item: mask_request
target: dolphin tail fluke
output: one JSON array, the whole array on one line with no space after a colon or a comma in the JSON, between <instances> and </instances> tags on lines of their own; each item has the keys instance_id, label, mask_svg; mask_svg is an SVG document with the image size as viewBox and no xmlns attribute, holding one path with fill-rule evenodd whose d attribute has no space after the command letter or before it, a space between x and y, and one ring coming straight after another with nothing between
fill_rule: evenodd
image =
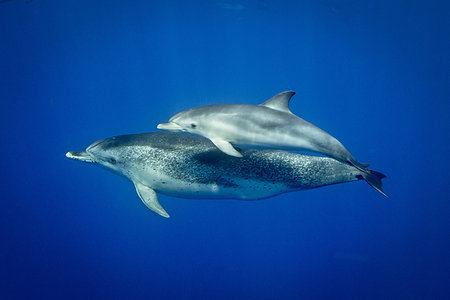
<instances>
[{"instance_id":1,"label":"dolphin tail fluke","mask_svg":"<svg viewBox=\"0 0 450 300\"><path fill-rule=\"evenodd\" d=\"M375 189L383 195L387 197L389 197L383 192L382 187L382 182L381 180L386 177L385 175L379 172L374 171L366 169L367 170L362 171L361 175L366 182Z\"/></svg>"}]
</instances>

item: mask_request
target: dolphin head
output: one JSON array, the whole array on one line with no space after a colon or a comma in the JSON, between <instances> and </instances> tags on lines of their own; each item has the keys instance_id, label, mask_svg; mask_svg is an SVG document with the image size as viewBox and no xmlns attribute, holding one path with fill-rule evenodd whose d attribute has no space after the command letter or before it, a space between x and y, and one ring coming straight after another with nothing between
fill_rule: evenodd
<instances>
[{"instance_id":1,"label":"dolphin head","mask_svg":"<svg viewBox=\"0 0 450 300\"><path fill-rule=\"evenodd\" d=\"M124 172L127 166L129 160L125 159L128 156L125 150L120 146L116 136L111 138L103 139L95 142L90 145L85 151L75 151L66 153L66 157L76 160L85 162L94 163L98 164L103 167L114 172L125 175Z\"/></svg>"},{"instance_id":2,"label":"dolphin head","mask_svg":"<svg viewBox=\"0 0 450 300\"><path fill-rule=\"evenodd\" d=\"M170 118L168 122L164 123L158 124L157 128L161 130L165 130L173 132L182 132L196 134L202 134L202 121L205 116L202 111L202 107L197 108L193 108L179 113Z\"/></svg>"}]
</instances>

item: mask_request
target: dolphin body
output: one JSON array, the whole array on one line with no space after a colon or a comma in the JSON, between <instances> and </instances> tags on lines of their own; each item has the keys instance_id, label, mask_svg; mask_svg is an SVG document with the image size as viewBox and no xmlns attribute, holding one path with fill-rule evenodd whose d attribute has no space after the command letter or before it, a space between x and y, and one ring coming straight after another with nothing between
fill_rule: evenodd
<instances>
[{"instance_id":1,"label":"dolphin body","mask_svg":"<svg viewBox=\"0 0 450 300\"><path fill-rule=\"evenodd\" d=\"M133 182L140 198L147 207L164 217L170 216L158 202L156 192L183 198L194 198L255 200L269 197L286 192L310 189L328 185L364 179L383 194L381 179L386 176L374 171L362 172L356 168L339 162L331 158L301 155L278 150L265 150L243 149L244 158L235 158L221 152L208 140L166 132L149 133L125 135L104 139L91 144L85 151L66 153L67 158L96 164L124 176Z\"/></svg>"},{"instance_id":2,"label":"dolphin body","mask_svg":"<svg viewBox=\"0 0 450 300\"><path fill-rule=\"evenodd\" d=\"M166 123L159 124L156 128L176 132L186 132L202 136L211 140L220 150L229 155L242 158L242 154L235 149L232 144L241 146L271 148L289 150L307 150L326 155L344 163L352 165L363 171L370 165L359 163L338 140L326 132L292 113L289 108L290 99L295 95L295 91L287 91L279 94L259 105L245 105L237 104L211 105L194 108L176 114Z\"/></svg>"}]
</instances>

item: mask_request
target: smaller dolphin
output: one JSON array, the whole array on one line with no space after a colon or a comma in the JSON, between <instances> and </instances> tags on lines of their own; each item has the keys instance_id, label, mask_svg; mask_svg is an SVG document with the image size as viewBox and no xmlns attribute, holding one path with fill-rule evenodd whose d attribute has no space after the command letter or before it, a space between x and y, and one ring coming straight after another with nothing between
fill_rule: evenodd
<instances>
[{"instance_id":1,"label":"smaller dolphin","mask_svg":"<svg viewBox=\"0 0 450 300\"><path fill-rule=\"evenodd\" d=\"M365 172L368 164L359 163L338 140L323 130L295 115L289 109L289 101L295 93L294 91L287 91L279 94L259 105L226 104L220 105L211 105L194 108L181 112L171 117L167 123L158 124L157 128L174 132L185 132L205 137L213 142L217 148L229 155L237 157L243 157L231 144L242 146L269 148L288 150L304 150L311 151L326 155L344 163L349 164Z\"/></svg>"},{"instance_id":2,"label":"smaller dolphin","mask_svg":"<svg viewBox=\"0 0 450 300\"><path fill-rule=\"evenodd\" d=\"M362 172L354 167L326 157L308 156L277 150L263 150L241 149L245 156L239 159L222 153L213 144L206 140L167 132L148 133L125 135L104 139L93 143L84 151L67 152L66 156L71 159L95 164L125 177L132 181L140 198L148 208L164 217L170 216L159 203L157 197L157 192L177 197L202 199L229 199L252 200L267 198L281 193L304 190L363 179L385 196L382 185L383 174L369 170Z\"/></svg>"}]
</instances>

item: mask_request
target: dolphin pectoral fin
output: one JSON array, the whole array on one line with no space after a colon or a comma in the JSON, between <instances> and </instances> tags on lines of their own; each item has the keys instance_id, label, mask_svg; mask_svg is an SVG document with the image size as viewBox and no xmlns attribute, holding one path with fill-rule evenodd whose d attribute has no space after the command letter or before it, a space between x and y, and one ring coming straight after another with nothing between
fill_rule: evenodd
<instances>
[{"instance_id":1,"label":"dolphin pectoral fin","mask_svg":"<svg viewBox=\"0 0 450 300\"><path fill-rule=\"evenodd\" d=\"M134 182L135 187L138 194L142 201L148 208L162 216L167 218L171 217L169 215L159 203L158 201L156 192L152 189L146 186L136 182Z\"/></svg>"},{"instance_id":2,"label":"dolphin pectoral fin","mask_svg":"<svg viewBox=\"0 0 450 300\"><path fill-rule=\"evenodd\" d=\"M220 150L226 154L232 156L240 158L244 156L236 150L231 144L231 143L222 139L216 138L210 138L211 142Z\"/></svg>"},{"instance_id":3,"label":"dolphin pectoral fin","mask_svg":"<svg viewBox=\"0 0 450 300\"><path fill-rule=\"evenodd\" d=\"M261 106L265 106L273 109L278 110L283 112L292 113L289 108L289 103L291 98L295 95L295 91L286 91L276 95L270 99L259 105Z\"/></svg>"}]
</instances>

